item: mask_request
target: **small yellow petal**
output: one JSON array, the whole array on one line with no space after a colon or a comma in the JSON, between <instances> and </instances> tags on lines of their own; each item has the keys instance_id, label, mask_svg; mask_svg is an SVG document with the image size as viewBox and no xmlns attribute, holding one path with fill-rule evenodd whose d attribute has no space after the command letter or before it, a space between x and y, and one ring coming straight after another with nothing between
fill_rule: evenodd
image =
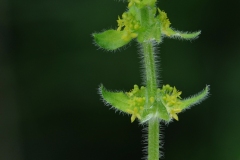
<instances>
[{"instance_id":1,"label":"small yellow petal","mask_svg":"<svg viewBox=\"0 0 240 160\"><path fill-rule=\"evenodd\" d=\"M133 114L131 117L131 123L134 122L134 121L136 118L135 114L134 116Z\"/></svg>"},{"instance_id":2,"label":"small yellow petal","mask_svg":"<svg viewBox=\"0 0 240 160\"><path fill-rule=\"evenodd\" d=\"M172 112L177 113L179 113L183 110L179 108L175 108L177 109L172 109Z\"/></svg>"},{"instance_id":3,"label":"small yellow petal","mask_svg":"<svg viewBox=\"0 0 240 160\"><path fill-rule=\"evenodd\" d=\"M141 118L140 114L136 114L136 116L138 119L142 119Z\"/></svg>"},{"instance_id":4,"label":"small yellow petal","mask_svg":"<svg viewBox=\"0 0 240 160\"><path fill-rule=\"evenodd\" d=\"M174 118L174 119L178 121L179 120L177 115L178 114L174 113L170 115Z\"/></svg>"},{"instance_id":5,"label":"small yellow petal","mask_svg":"<svg viewBox=\"0 0 240 160\"><path fill-rule=\"evenodd\" d=\"M134 38L135 38L139 35L135 33L131 33L131 37Z\"/></svg>"}]
</instances>

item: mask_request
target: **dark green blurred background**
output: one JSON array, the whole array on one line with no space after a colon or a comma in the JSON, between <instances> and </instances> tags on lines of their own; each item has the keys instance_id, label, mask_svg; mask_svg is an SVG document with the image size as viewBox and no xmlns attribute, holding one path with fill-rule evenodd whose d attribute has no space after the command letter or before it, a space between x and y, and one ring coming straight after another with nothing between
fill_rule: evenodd
<instances>
[{"instance_id":1,"label":"dark green blurred background","mask_svg":"<svg viewBox=\"0 0 240 160\"><path fill-rule=\"evenodd\" d=\"M108 89L129 91L136 84L141 84L140 60L136 43L132 42L126 49L112 53L100 50L93 44L91 33L117 27L117 16L122 14L126 9L126 3L110 0L93 0L89 1L73 0L0 0L0 160L139 160L142 156L142 127L136 122L130 124L130 117L121 115L103 105L97 92L98 84L103 83ZM180 30L189 31L201 30L202 34L199 39L191 42L165 39L159 48L161 55L161 79L164 84L174 85L183 92L182 97L187 97L203 89L207 84L211 85L211 97L201 104L179 115L179 121L164 127L164 150L166 160L240 160L240 84L240 43L239 38L240 2L236 1L178 0L161 0L157 5L167 12L173 27Z\"/></svg>"}]
</instances>

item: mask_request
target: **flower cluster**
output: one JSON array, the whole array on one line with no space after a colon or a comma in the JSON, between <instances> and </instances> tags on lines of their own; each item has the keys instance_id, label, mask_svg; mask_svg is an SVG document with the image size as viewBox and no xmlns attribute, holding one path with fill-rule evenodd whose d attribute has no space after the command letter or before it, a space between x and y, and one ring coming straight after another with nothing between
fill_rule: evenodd
<instances>
[{"instance_id":1,"label":"flower cluster","mask_svg":"<svg viewBox=\"0 0 240 160\"><path fill-rule=\"evenodd\" d=\"M111 50L115 50L128 44L131 40L136 38L139 43L141 43L145 40L154 40L158 43L162 42L161 41L162 37L177 38L189 40L197 38L200 32L196 32L190 33L177 31L171 28L170 25L171 24L168 18L166 13L155 6L156 0L128 0L129 2L127 11L123 13L121 17L119 15L117 22L118 26L116 30L111 29L105 31L101 33L95 33L93 34L96 44L100 47L104 49Z\"/></svg>"},{"instance_id":2,"label":"flower cluster","mask_svg":"<svg viewBox=\"0 0 240 160\"><path fill-rule=\"evenodd\" d=\"M140 24L139 21L137 21L134 15L130 13L126 12L124 12L122 16L122 20L119 16L117 21L118 25L117 31L121 31L122 30L126 31L125 34L123 34L121 38L125 41L129 41L134 38L136 38L138 34L135 32L140 28Z\"/></svg>"},{"instance_id":3,"label":"flower cluster","mask_svg":"<svg viewBox=\"0 0 240 160\"><path fill-rule=\"evenodd\" d=\"M158 88L155 97L146 97L146 87L141 86L143 87L139 88L136 84L130 92L110 92L106 90L102 85L100 88L100 92L102 96L105 103L113 106L117 110L131 115L131 122L133 122L137 117L141 122L145 122L152 118L158 118L167 122L169 122L173 119L178 120L177 114L190 107L195 104L199 103L207 97L209 93L209 87L207 86L203 91L196 95L190 97L186 99L182 99L180 96L182 92L178 91L175 87L171 87L170 85L163 85L162 88ZM156 107L152 110L152 106Z\"/></svg>"}]
</instances>

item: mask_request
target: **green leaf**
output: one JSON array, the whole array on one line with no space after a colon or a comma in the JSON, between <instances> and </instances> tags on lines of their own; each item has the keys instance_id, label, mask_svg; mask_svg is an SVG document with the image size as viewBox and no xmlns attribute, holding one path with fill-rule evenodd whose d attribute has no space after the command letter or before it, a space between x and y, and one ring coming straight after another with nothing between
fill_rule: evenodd
<instances>
[{"instance_id":1,"label":"green leaf","mask_svg":"<svg viewBox=\"0 0 240 160\"><path fill-rule=\"evenodd\" d=\"M127 109L131 108L129 107L131 106L127 103L129 99L127 95L125 93L121 92L113 92L107 91L103 85L101 85L99 89L101 95L105 103L108 104L112 105L113 107L123 112L127 112Z\"/></svg>"},{"instance_id":2,"label":"green leaf","mask_svg":"<svg viewBox=\"0 0 240 160\"><path fill-rule=\"evenodd\" d=\"M119 48L125 45L131 41L131 40L129 37L128 39L124 38L123 37L128 34L126 31L109 30L108 30L101 33L94 33L93 36L96 43L96 44L105 49L110 50L114 50Z\"/></svg>"},{"instance_id":3,"label":"green leaf","mask_svg":"<svg viewBox=\"0 0 240 160\"><path fill-rule=\"evenodd\" d=\"M199 34L200 36L201 31L197 31L199 32L187 33L183 33L179 32L175 34L179 34L180 37L187 40L198 38Z\"/></svg>"},{"instance_id":4,"label":"green leaf","mask_svg":"<svg viewBox=\"0 0 240 160\"><path fill-rule=\"evenodd\" d=\"M180 106L178 107L181 108L183 110L188 108L192 106L200 103L208 97L210 88L208 87L210 86L206 86L206 88L204 90L197 94L193 96L191 96L191 97L184 100L182 100L182 102Z\"/></svg>"},{"instance_id":5,"label":"green leaf","mask_svg":"<svg viewBox=\"0 0 240 160\"><path fill-rule=\"evenodd\" d=\"M99 90L102 97L105 103L105 104L109 104L111 105L118 110L124 112L128 114L131 114L131 122L133 122L137 117L140 121L143 117L141 116L143 116L144 108L146 100L145 97L145 87L141 87L140 89L137 85L134 85L134 88L129 92L110 92L108 91L101 85Z\"/></svg>"},{"instance_id":6,"label":"green leaf","mask_svg":"<svg viewBox=\"0 0 240 160\"><path fill-rule=\"evenodd\" d=\"M198 38L198 37L201 33L201 31L193 32L192 33L184 32L176 31L171 28L169 28L166 30L162 32L168 37L173 38L177 38L181 39L190 40Z\"/></svg>"},{"instance_id":7,"label":"green leaf","mask_svg":"<svg viewBox=\"0 0 240 160\"><path fill-rule=\"evenodd\" d=\"M171 119L168 112L166 108L162 103L161 101L157 101L156 105L157 111L159 115L159 118L163 120L168 121Z\"/></svg>"}]
</instances>

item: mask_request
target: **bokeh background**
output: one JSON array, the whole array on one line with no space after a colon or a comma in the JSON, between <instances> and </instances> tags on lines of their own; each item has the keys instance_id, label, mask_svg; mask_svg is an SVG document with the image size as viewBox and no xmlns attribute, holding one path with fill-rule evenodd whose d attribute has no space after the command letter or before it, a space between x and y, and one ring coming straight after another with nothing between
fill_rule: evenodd
<instances>
[{"instance_id":1,"label":"bokeh background","mask_svg":"<svg viewBox=\"0 0 240 160\"><path fill-rule=\"evenodd\" d=\"M139 160L143 156L142 131L143 127L136 122L130 124L130 117L115 112L101 102L97 89L101 82L109 89L129 91L136 84L142 84L139 57L136 43L132 42L126 49L111 53L94 46L91 33L117 27L116 18L126 10L126 3L112 0L93 0L89 1L73 0L0 0L0 160L128 160ZM201 104L179 115L180 121L163 127L165 160L203 160L240 160L240 105L239 101L240 91L240 43L239 39L240 1L227 1L187 0L183 1L171 0L161 0L157 5L167 12L173 27L183 31L191 31L202 30L202 35L196 40L191 42L165 39L159 48L161 60L161 79L163 83L173 85L183 92L183 98L201 91L208 83L211 87L211 96Z\"/></svg>"}]
</instances>

